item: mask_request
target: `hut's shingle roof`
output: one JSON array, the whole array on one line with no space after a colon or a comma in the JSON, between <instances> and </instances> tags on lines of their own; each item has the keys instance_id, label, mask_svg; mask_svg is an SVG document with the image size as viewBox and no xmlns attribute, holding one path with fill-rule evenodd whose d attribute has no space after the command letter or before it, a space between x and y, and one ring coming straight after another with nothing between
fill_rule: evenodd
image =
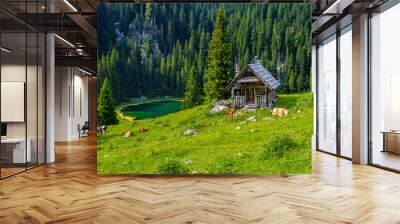
<instances>
[{"instance_id":1,"label":"hut's shingle roof","mask_svg":"<svg viewBox=\"0 0 400 224\"><path fill-rule=\"evenodd\" d=\"M260 81L262 81L272 89L276 89L280 86L280 82L276 79L274 77L271 73L260 64L256 63L258 64L250 64L248 65L253 71L255 73L263 80Z\"/></svg>"},{"instance_id":2,"label":"hut's shingle roof","mask_svg":"<svg viewBox=\"0 0 400 224\"><path fill-rule=\"evenodd\" d=\"M231 88L234 84L236 82L241 82L241 80L243 80L242 82L248 81L247 79L251 80L250 79L250 78L245 77L241 77L250 70L257 78L271 89L275 90L276 89L280 86L280 82L265 68L261 65L262 64L257 63L255 64L248 64L237 77L235 77L232 81L227 87L227 88Z\"/></svg>"}]
</instances>

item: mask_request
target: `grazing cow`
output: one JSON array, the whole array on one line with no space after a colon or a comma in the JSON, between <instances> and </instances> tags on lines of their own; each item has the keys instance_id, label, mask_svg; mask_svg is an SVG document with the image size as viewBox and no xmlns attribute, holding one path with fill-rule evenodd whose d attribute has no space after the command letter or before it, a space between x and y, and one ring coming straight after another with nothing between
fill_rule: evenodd
<instances>
[{"instance_id":1,"label":"grazing cow","mask_svg":"<svg viewBox=\"0 0 400 224\"><path fill-rule=\"evenodd\" d=\"M103 126L98 126L97 129L97 134L106 134L107 130L107 126L105 125L101 125Z\"/></svg>"},{"instance_id":2,"label":"grazing cow","mask_svg":"<svg viewBox=\"0 0 400 224\"><path fill-rule=\"evenodd\" d=\"M236 110L234 109L230 109L226 111L226 116L230 117L234 117L234 116L236 112Z\"/></svg>"},{"instance_id":3,"label":"grazing cow","mask_svg":"<svg viewBox=\"0 0 400 224\"><path fill-rule=\"evenodd\" d=\"M144 133L144 132L148 132L150 130L147 128L141 128L140 127L139 132Z\"/></svg>"},{"instance_id":4,"label":"grazing cow","mask_svg":"<svg viewBox=\"0 0 400 224\"><path fill-rule=\"evenodd\" d=\"M289 111L288 109L284 108L273 108L272 113L272 115L279 116L279 117L286 116L287 116L287 115Z\"/></svg>"}]
</instances>

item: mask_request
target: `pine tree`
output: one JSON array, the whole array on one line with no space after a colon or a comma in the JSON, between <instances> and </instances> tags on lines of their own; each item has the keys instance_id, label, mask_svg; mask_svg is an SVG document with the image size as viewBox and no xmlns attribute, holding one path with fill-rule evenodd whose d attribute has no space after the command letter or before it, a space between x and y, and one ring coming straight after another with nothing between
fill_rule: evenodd
<instances>
[{"instance_id":1,"label":"pine tree","mask_svg":"<svg viewBox=\"0 0 400 224\"><path fill-rule=\"evenodd\" d=\"M304 88L303 87L305 84L303 77L300 73L297 78L297 92L303 92Z\"/></svg>"},{"instance_id":2,"label":"pine tree","mask_svg":"<svg viewBox=\"0 0 400 224\"><path fill-rule=\"evenodd\" d=\"M145 19L147 24L150 25L152 14L152 9L151 4L147 3L149 4L146 4L145 17Z\"/></svg>"},{"instance_id":3,"label":"pine tree","mask_svg":"<svg viewBox=\"0 0 400 224\"><path fill-rule=\"evenodd\" d=\"M200 98L201 91L199 83L197 76L197 73L194 67L192 67L188 77L188 80L186 81L184 97L183 98L183 108L185 109L193 107L200 104L201 102L201 96Z\"/></svg>"},{"instance_id":4,"label":"pine tree","mask_svg":"<svg viewBox=\"0 0 400 224\"><path fill-rule=\"evenodd\" d=\"M296 78L292 71L290 69L288 72L289 79L288 81L288 85L290 93L293 93L296 89Z\"/></svg>"},{"instance_id":5,"label":"pine tree","mask_svg":"<svg viewBox=\"0 0 400 224\"><path fill-rule=\"evenodd\" d=\"M209 51L208 64L207 71L205 75L205 91L207 101L213 101L227 98L229 94L226 88L233 76L231 61L231 52L226 31L224 13L224 11L220 8L218 11L214 28L209 46Z\"/></svg>"},{"instance_id":6,"label":"pine tree","mask_svg":"<svg viewBox=\"0 0 400 224\"><path fill-rule=\"evenodd\" d=\"M97 110L98 122L100 125L104 125L117 124L118 122L114 106L114 101L112 95L112 88L107 78L106 78L103 83L102 88L101 86L99 97Z\"/></svg>"}]
</instances>

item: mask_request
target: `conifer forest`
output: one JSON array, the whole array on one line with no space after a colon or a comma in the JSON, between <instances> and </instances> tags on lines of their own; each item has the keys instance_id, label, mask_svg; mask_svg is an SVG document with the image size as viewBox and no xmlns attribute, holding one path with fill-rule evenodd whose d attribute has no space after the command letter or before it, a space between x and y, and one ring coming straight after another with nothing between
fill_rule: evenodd
<instances>
[{"instance_id":1,"label":"conifer forest","mask_svg":"<svg viewBox=\"0 0 400 224\"><path fill-rule=\"evenodd\" d=\"M211 3L209 4L100 4L98 11L99 15L98 20L98 90L106 78L110 82L115 102L121 103L137 97L155 97L164 96L183 97L186 89L191 92L196 91L197 97L207 99L207 89L207 72L211 73L210 69L224 69L226 75L225 79L230 80L234 77L235 67L243 68L248 64L257 61L270 71L280 82L279 93L298 93L310 91L311 63L311 8L309 4L265 4L261 3L243 4L221 4ZM212 49L221 49L227 59L220 63L211 60L223 60L217 55L213 54ZM213 35L220 36L221 41L212 41ZM220 65L224 68L212 67L212 63ZM218 28L222 29L220 34L214 29ZM221 25L215 25L218 18ZM210 82L219 80L208 80Z\"/></svg>"}]
</instances>

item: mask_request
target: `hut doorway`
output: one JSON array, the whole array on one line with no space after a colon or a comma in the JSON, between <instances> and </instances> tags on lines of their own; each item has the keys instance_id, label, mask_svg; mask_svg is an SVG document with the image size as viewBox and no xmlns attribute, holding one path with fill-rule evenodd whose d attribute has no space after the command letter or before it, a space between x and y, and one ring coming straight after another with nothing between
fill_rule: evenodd
<instances>
[{"instance_id":1,"label":"hut doorway","mask_svg":"<svg viewBox=\"0 0 400 224\"><path fill-rule=\"evenodd\" d=\"M255 88L248 87L250 88L246 88L246 102L249 104L253 104L254 102L254 94Z\"/></svg>"}]
</instances>

